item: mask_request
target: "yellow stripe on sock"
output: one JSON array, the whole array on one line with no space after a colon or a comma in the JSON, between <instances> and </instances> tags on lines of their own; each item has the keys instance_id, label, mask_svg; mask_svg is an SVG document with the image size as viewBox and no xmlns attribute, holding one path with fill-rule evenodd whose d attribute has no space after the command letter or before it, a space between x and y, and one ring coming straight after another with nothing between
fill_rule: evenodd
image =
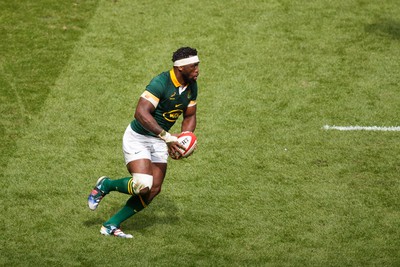
<instances>
[{"instance_id":1,"label":"yellow stripe on sock","mask_svg":"<svg viewBox=\"0 0 400 267\"><path fill-rule=\"evenodd\" d=\"M142 198L140 194L138 196L144 208L148 207L147 206L143 199Z\"/></svg>"},{"instance_id":2,"label":"yellow stripe on sock","mask_svg":"<svg viewBox=\"0 0 400 267\"><path fill-rule=\"evenodd\" d=\"M128 193L131 195L133 195L133 190L132 186L133 178L131 178L128 182Z\"/></svg>"}]
</instances>

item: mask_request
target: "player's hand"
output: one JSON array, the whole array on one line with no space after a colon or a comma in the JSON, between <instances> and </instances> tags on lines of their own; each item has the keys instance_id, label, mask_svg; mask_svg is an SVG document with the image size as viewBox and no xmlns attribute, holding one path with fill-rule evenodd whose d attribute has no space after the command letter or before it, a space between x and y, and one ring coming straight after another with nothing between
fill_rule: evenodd
<instances>
[{"instance_id":1,"label":"player's hand","mask_svg":"<svg viewBox=\"0 0 400 267\"><path fill-rule=\"evenodd\" d=\"M167 145L170 143L177 142L178 138L177 136L172 135L168 132L164 130L162 130L162 132L157 136L160 138L165 141Z\"/></svg>"},{"instance_id":2,"label":"player's hand","mask_svg":"<svg viewBox=\"0 0 400 267\"><path fill-rule=\"evenodd\" d=\"M185 149L185 147L177 142L178 138L177 135L173 135L163 130L158 136L165 141L168 147L168 152L171 157L175 159L177 159L181 158Z\"/></svg>"},{"instance_id":3,"label":"player's hand","mask_svg":"<svg viewBox=\"0 0 400 267\"><path fill-rule=\"evenodd\" d=\"M172 143L167 143L168 148L168 152L171 157L171 158L176 159L180 159L182 157L185 150L185 147L181 144L177 142L170 142Z\"/></svg>"}]
</instances>

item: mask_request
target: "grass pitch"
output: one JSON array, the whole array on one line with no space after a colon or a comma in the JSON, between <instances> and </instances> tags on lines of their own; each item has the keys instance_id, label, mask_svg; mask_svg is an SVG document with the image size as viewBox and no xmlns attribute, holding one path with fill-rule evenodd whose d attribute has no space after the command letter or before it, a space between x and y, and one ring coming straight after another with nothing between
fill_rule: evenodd
<instances>
[{"instance_id":1,"label":"grass pitch","mask_svg":"<svg viewBox=\"0 0 400 267\"><path fill-rule=\"evenodd\" d=\"M141 265L153 266L400 266L400 183L400 132L343 132L322 130L323 125L399 126L400 34L400 8L395 0L376 3L369 1L177 1L65 1L14 1L0 1L1 37L0 79L1 91L1 188L0 205L2 232L0 239L0 266L111 266ZM98 176L123 177L127 175L121 152L121 140L124 129L132 118L138 96L153 76L170 68L172 51L183 45L197 47L201 61L198 107L198 127L199 149L194 156L182 161L171 161L162 193L149 207L123 224L123 230L134 235L133 241L99 236L99 226L124 204L127 196L111 193L94 213L86 207L86 199Z\"/></svg>"}]
</instances>

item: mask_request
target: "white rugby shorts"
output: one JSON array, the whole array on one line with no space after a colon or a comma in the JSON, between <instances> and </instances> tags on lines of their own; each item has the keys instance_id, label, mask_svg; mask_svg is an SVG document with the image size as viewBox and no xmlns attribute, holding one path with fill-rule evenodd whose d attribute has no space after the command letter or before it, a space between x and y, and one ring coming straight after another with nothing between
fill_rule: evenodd
<instances>
[{"instance_id":1,"label":"white rugby shorts","mask_svg":"<svg viewBox=\"0 0 400 267\"><path fill-rule=\"evenodd\" d=\"M155 163L167 163L168 155L168 148L165 142L161 139L156 137L144 135L134 132L129 124L124 134L122 146L126 165L127 164L132 161L140 159L148 159Z\"/></svg>"}]
</instances>

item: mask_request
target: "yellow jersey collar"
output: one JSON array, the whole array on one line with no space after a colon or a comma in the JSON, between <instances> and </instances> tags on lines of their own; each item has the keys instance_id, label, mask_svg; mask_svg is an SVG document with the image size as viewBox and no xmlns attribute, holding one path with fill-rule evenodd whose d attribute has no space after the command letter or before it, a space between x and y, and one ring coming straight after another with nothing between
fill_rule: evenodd
<instances>
[{"instance_id":1,"label":"yellow jersey collar","mask_svg":"<svg viewBox=\"0 0 400 267\"><path fill-rule=\"evenodd\" d=\"M179 81L178 81L174 72L174 69L171 69L170 72L170 76L173 83L175 87L179 87L182 86Z\"/></svg>"}]
</instances>

